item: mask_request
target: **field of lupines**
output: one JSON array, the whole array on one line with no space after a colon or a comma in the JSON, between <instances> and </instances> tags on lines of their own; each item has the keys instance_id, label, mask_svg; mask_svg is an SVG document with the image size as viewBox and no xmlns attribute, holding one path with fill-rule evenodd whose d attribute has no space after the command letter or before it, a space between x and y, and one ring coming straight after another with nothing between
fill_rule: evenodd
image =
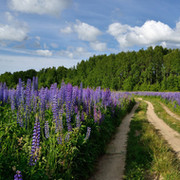
<instances>
[{"instance_id":1,"label":"field of lupines","mask_svg":"<svg viewBox=\"0 0 180 180\"><path fill-rule=\"evenodd\" d=\"M5 83L0 85L0 179L76 179L86 179L93 170L94 163L98 156L104 152L105 147L116 127L120 123L120 119L124 116L126 112L130 110L134 104L133 99L125 93L111 92L109 89L103 90L99 87L94 89L80 87L74 87L70 84L61 83L61 89L57 88L57 84L52 84L50 89L46 88L38 89L38 79L34 77L32 81L28 79L26 84L19 79L16 89L8 89Z\"/></svg>"},{"instance_id":2,"label":"field of lupines","mask_svg":"<svg viewBox=\"0 0 180 180\"><path fill-rule=\"evenodd\" d=\"M143 96L156 97L161 98L161 100L171 107L174 111L180 112L180 92L133 92L131 93L139 96Z\"/></svg>"}]
</instances>

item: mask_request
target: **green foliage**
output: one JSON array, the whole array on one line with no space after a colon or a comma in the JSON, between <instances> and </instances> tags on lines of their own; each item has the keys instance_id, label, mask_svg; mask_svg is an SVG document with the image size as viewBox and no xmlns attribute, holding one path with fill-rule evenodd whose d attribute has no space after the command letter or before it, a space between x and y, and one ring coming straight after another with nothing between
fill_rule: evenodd
<instances>
[{"instance_id":1,"label":"green foliage","mask_svg":"<svg viewBox=\"0 0 180 180\"><path fill-rule=\"evenodd\" d=\"M53 120L52 110L49 109L45 111L44 120L40 115L40 125L41 129L39 154L37 163L33 167L29 163L30 161L33 129L35 120L33 112L29 117L29 121L27 129L24 127L20 127L17 121L16 113L12 113L10 105L0 106L0 179L12 179L16 170L20 170L24 180L29 179L66 179L70 180L71 179L83 180L89 177L93 170L96 159L102 154L103 154L107 143L110 139L116 128L119 124L123 116L131 109L134 104L134 100L130 100L126 99L121 103L122 107L121 109L117 107L113 113L111 108L101 109L104 119L101 123L95 123L91 116L86 116L80 128L75 127L69 133L66 129L66 116L63 114L63 119L64 125L63 132L56 133L55 128L55 123ZM49 137L47 140L44 134L45 121L49 122ZM91 133L89 139L85 140L87 129L87 127L91 127ZM61 137L61 143L58 144L57 138ZM75 121L75 117L73 117L71 122Z\"/></svg>"},{"instance_id":2,"label":"green foliage","mask_svg":"<svg viewBox=\"0 0 180 180\"><path fill-rule=\"evenodd\" d=\"M16 72L12 74L7 72L0 75L0 82L6 82L9 87L14 87L17 83L20 76L25 83L28 78L32 79L33 76L38 76L39 80L39 86L49 87L53 83L57 82L58 85L60 85L63 79L65 83L69 82L73 85L77 85L79 86L82 81L84 87L95 87L100 86L103 88L108 88L116 90L122 90L129 91L133 90L152 91L180 91L180 49L170 49L164 48L160 46L156 46L155 48L150 47L146 49L147 50L142 49L137 52L134 51L130 52L123 52L116 54L104 55L100 55L91 57L86 61L83 60L74 67L68 69L64 67L59 67L56 69L55 67L43 69L37 72L34 70L22 71Z\"/></svg>"},{"instance_id":3,"label":"green foliage","mask_svg":"<svg viewBox=\"0 0 180 180\"><path fill-rule=\"evenodd\" d=\"M168 179L179 180L180 178L180 166L179 161L176 156L167 144L161 137L151 124L148 123L146 115L147 103L141 102L131 122L130 127L130 131L128 135L128 143L126 160L125 175L124 179L131 180L157 179L161 179L170 180Z\"/></svg>"},{"instance_id":4,"label":"green foliage","mask_svg":"<svg viewBox=\"0 0 180 180\"><path fill-rule=\"evenodd\" d=\"M179 113L180 116L180 107L177 103L176 101L172 101L172 102L167 101L162 98L158 97L143 97L143 99L145 99L149 101L153 104L155 111L159 118L163 119L171 128L180 133L180 121L169 115L164 109L160 103L160 102L164 102L168 103L165 105L168 105L175 113Z\"/></svg>"}]
</instances>

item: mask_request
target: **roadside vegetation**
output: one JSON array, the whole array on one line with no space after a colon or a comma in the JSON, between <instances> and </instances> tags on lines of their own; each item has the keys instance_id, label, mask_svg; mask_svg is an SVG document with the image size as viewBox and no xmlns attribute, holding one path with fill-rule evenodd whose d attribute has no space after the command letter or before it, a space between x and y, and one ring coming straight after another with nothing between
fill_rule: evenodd
<instances>
[{"instance_id":1,"label":"roadside vegetation","mask_svg":"<svg viewBox=\"0 0 180 180\"><path fill-rule=\"evenodd\" d=\"M130 126L130 130L128 138L128 142L125 173L124 179L129 180L157 179L172 180L180 180L180 163L176 155L167 144L160 135L154 128L151 124L148 123L146 117L147 103L141 102L131 122Z\"/></svg>"},{"instance_id":2,"label":"roadside vegetation","mask_svg":"<svg viewBox=\"0 0 180 180\"><path fill-rule=\"evenodd\" d=\"M26 87L20 78L16 89L10 89L4 84L0 84L0 179L5 180L20 178L24 180L54 179L75 180L87 179L93 171L94 165L97 158L104 153L106 145L125 114L130 111L134 104L134 100L124 93L111 92L109 89L103 90L100 87L95 90L88 88L73 86L69 83L68 84L62 83L61 88L57 88L57 84L52 84L50 89L46 88L38 89L37 77L32 80L28 79Z\"/></svg>"},{"instance_id":3,"label":"roadside vegetation","mask_svg":"<svg viewBox=\"0 0 180 180\"><path fill-rule=\"evenodd\" d=\"M153 105L154 106L154 110L158 117L161 119L173 129L178 132L180 133L180 121L169 115L164 109L160 103L161 102L163 102L159 99L161 98L151 97L143 97L143 99L150 101ZM176 111L173 112L180 116L177 112L178 111L174 112ZM172 110L172 107L169 109ZM171 105L167 106L168 107ZM169 104L171 104L170 102Z\"/></svg>"}]
</instances>

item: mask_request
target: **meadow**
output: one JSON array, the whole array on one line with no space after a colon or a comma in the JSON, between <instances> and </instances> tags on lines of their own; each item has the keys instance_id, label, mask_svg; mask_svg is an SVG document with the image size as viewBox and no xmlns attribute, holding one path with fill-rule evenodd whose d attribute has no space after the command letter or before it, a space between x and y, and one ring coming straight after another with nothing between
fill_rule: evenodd
<instances>
[{"instance_id":1,"label":"meadow","mask_svg":"<svg viewBox=\"0 0 180 180\"><path fill-rule=\"evenodd\" d=\"M95 89L86 88L75 86L73 87L70 83L66 84L63 81L59 89L56 83L52 84L50 88L44 88L38 89L38 78L34 77L32 81L28 79L26 84L20 79L15 89L8 89L5 83L0 83L0 171L1 179L30 179L87 179L93 170L95 162L100 155L103 154L107 143L110 139L116 128L120 123L122 118L133 106L135 102L132 97L126 93L111 92L109 89L102 89L99 87Z\"/></svg>"}]
</instances>

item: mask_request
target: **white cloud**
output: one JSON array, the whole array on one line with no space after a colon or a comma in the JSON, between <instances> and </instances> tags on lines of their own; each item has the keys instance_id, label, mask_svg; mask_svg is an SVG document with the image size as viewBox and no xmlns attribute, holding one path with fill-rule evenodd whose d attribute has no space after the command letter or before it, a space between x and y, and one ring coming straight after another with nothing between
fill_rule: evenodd
<instances>
[{"instance_id":1,"label":"white cloud","mask_svg":"<svg viewBox=\"0 0 180 180\"><path fill-rule=\"evenodd\" d=\"M77 19L75 24L68 25L67 27L60 29L60 32L63 33L67 34L75 32L76 33L77 33L79 39L84 41L93 42L91 41L96 41L98 36L102 34L102 32L97 28L93 26L86 23L82 22L78 20Z\"/></svg>"},{"instance_id":2,"label":"white cloud","mask_svg":"<svg viewBox=\"0 0 180 180\"><path fill-rule=\"evenodd\" d=\"M100 41L94 41L96 42L91 42L90 44L91 48L97 51L104 51L108 48L107 47L106 43L98 42Z\"/></svg>"},{"instance_id":3,"label":"white cloud","mask_svg":"<svg viewBox=\"0 0 180 180\"><path fill-rule=\"evenodd\" d=\"M44 56L52 56L52 52L48 50L36 50L37 55Z\"/></svg>"},{"instance_id":4,"label":"white cloud","mask_svg":"<svg viewBox=\"0 0 180 180\"><path fill-rule=\"evenodd\" d=\"M35 39L39 41L40 41L41 38L38 36L36 36Z\"/></svg>"},{"instance_id":5,"label":"white cloud","mask_svg":"<svg viewBox=\"0 0 180 180\"><path fill-rule=\"evenodd\" d=\"M93 55L84 48L82 47L75 47L77 48L72 47L68 47L67 50L63 50L59 51L58 55L67 57L72 59L75 58L81 58L81 59L90 57L91 56Z\"/></svg>"},{"instance_id":6,"label":"white cloud","mask_svg":"<svg viewBox=\"0 0 180 180\"><path fill-rule=\"evenodd\" d=\"M14 20L14 18L10 12L5 12L5 16L8 22L13 22Z\"/></svg>"},{"instance_id":7,"label":"white cloud","mask_svg":"<svg viewBox=\"0 0 180 180\"><path fill-rule=\"evenodd\" d=\"M72 0L9 0L9 7L14 10L17 11L25 13L33 13L42 15L43 14L58 15L72 3Z\"/></svg>"},{"instance_id":8,"label":"white cloud","mask_svg":"<svg viewBox=\"0 0 180 180\"><path fill-rule=\"evenodd\" d=\"M26 28L20 27L19 28L8 25L0 25L0 40L4 40L17 41L22 41L26 39L27 37L27 32L28 32Z\"/></svg>"},{"instance_id":9,"label":"white cloud","mask_svg":"<svg viewBox=\"0 0 180 180\"><path fill-rule=\"evenodd\" d=\"M97 37L103 33L97 28L93 26L86 23L82 22L78 20L77 19L75 24L71 24L64 28L60 29L60 32L63 33L68 34L73 33L77 33L79 39L85 41L89 42L90 43L90 47L94 50L99 51L103 51L107 49L106 44L106 43L99 42L97 39L99 38Z\"/></svg>"},{"instance_id":10,"label":"white cloud","mask_svg":"<svg viewBox=\"0 0 180 180\"><path fill-rule=\"evenodd\" d=\"M5 40L12 41L19 41L19 42L24 40L28 38L27 37L28 29L26 24L18 21L10 12L6 12L5 15L6 20L7 18L7 24L0 24L0 41L7 41Z\"/></svg>"},{"instance_id":11,"label":"white cloud","mask_svg":"<svg viewBox=\"0 0 180 180\"><path fill-rule=\"evenodd\" d=\"M76 32L77 32L79 39L86 41L96 41L97 37L97 36L101 35L101 31L95 27L90 25L83 22L80 22L78 19L77 22L74 26L75 33Z\"/></svg>"},{"instance_id":12,"label":"white cloud","mask_svg":"<svg viewBox=\"0 0 180 180\"><path fill-rule=\"evenodd\" d=\"M54 43L52 43L49 45L53 48L58 48L58 44Z\"/></svg>"},{"instance_id":13,"label":"white cloud","mask_svg":"<svg viewBox=\"0 0 180 180\"><path fill-rule=\"evenodd\" d=\"M68 34L73 32L72 27L70 26L65 27L64 29L60 29L60 32L63 33Z\"/></svg>"},{"instance_id":14,"label":"white cloud","mask_svg":"<svg viewBox=\"0 0 180 180\"><path fill-rule=\"evenodd\" d=\"M157 44L161 44L166 45L169 43L180 43L180 22L177 23L175 29L170 28L168 25L158 21L159 22L151 20L145 22L142 26L138 26L132 27L128 25L124 25L119 23L114 23L110 25L107 32L113 36L119 42L120 46L122 49L136 45L143 45L147 46Z\"/></svg>"}]
</instances>

